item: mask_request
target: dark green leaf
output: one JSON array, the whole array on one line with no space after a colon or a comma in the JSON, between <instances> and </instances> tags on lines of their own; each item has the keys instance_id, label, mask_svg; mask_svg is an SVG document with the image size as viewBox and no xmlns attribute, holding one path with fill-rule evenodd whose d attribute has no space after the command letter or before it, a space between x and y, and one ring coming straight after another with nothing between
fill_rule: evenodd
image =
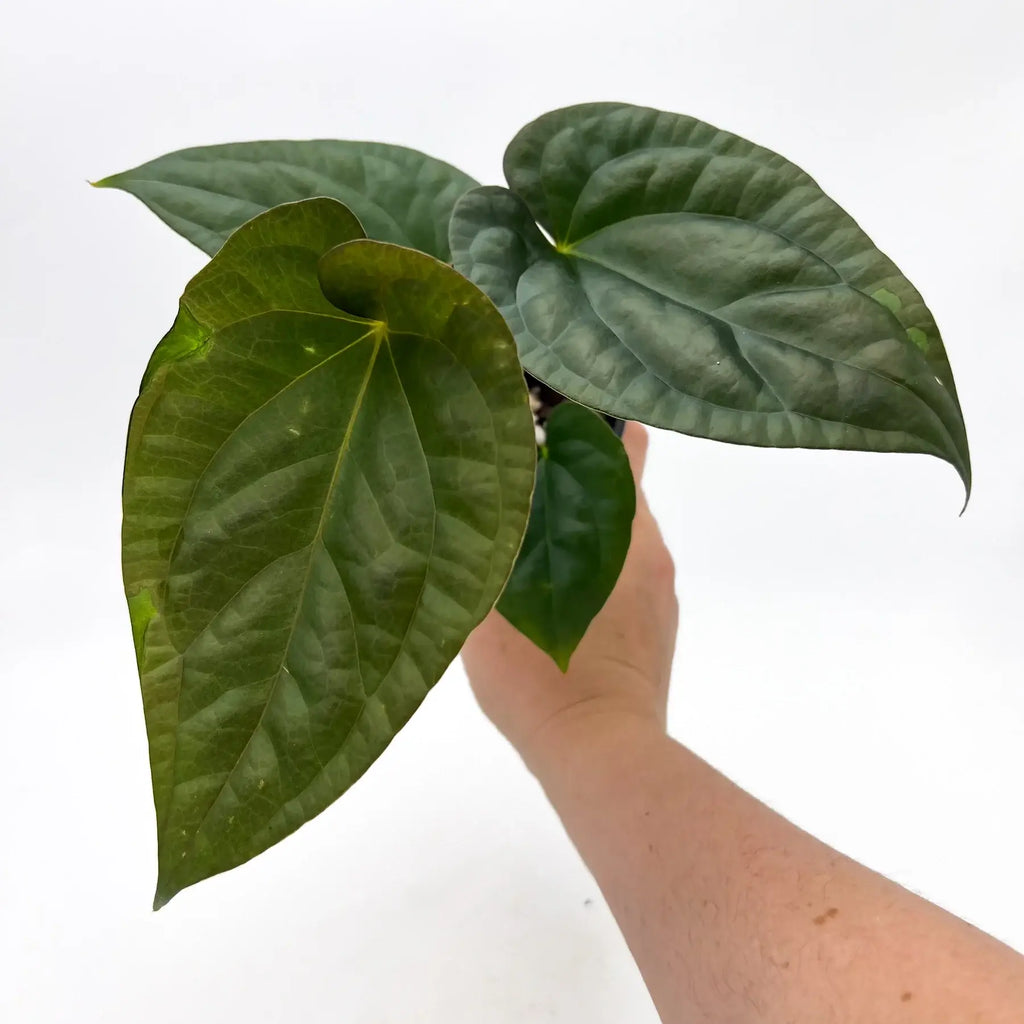
<instances>
[{"instance_id":1,"label":"dark green leaf","mask_svg":"<svg viewBox=\"0 0 1024 1024\"><path fill-rule=\"evenodd\" d=\"M159 834L158 907L186 886L250 859L320 812L358 778L390 742L495 602L508 576L526 527L534 478L535 444L526 391L512 338L496 309L466 280L428 255L382 243L358 239L352 214L330 199L278 207L241 228L185 290L176 324L155 351L131 420L124 482L123 568L143 688Z\"/></svg>"},{"instance_id":2,"label":"dark green leaf","mask_svg":"<svg viewBox=\"0 0 1024 1024\"><path fill-rule=\"evenodd\" d=\"M553 112L525 127L506 151L505 170L511 191L488 187L466 194L456 206L450 230L454 264L494 300L513 329L525 368L571 399L611 414L700 436L744 444L930 453L951 462L970 489L970 467L966 434L948 361L936 325L919 294L855 223L808 175L778 155L692 118L619 104L590 104Z\"/></svg>"},{"instance_id":3,"label":"dark green leaf","mask_svg":"<svg viewBox=\"0 0 1024 1024\"><path fill-rule=\"evenodd\" d=\"M358 217L368 237L414 248L449 262L448 223L455 200L478 183L450 165L412 149L373 142L316 140L247 142L192 148L171 153L96 183L99 187L115 187L135 195L168 225L212 256L236 228L265 210L286 202L321 196L334 198L346 204Z\"/></svg>"},{"instance_id":4,"label":"dark green leaf","mask_svg":"<svg viewBox=\"0 0 1024 1024\"><path fill-rule=\"evenodd\" d=\"M563 671L594 616L600 611L616 583L629 546L635 505L635 490L629 461L622 444L602 417L574 403L564 402L556 407L546 424L547 441L538 464L533 505L523 547L497 608L509 621L555 660Z\"/></svg>"}]
</instances>

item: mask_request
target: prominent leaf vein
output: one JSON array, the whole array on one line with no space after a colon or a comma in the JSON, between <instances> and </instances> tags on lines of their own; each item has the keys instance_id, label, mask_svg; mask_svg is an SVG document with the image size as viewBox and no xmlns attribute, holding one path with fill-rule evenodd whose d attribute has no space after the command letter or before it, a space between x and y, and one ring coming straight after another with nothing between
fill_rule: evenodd
<instances>
[{"instance_id":1,"label":"prominent leaf vein","mask_svg":"<svg viewBox=\"0 0 1024 1024\"><path fill-rule=\"evenodd\" d=\"M956 445L949 430L944 421L933 408L904 382L873 369L869 369L852 362L845 362L822 351L815 351L782 338L769 337L775 344L824 360L834 365L854 369L863 374L885 382L905 392L914 402L923 406L929 416L939 425L955 450ZM636 286L671 302L713 318L735 330L739 325L713 312L685 303L653 286L634 277L618 268L612 267L593 257L575 254L629 281ZM732 411L740 411L689 394L670 384L644 363L649 372L673 390L710 405ZM784 412L818 422L846 424L841 421L793 410L783 403ZM591 301L590 306L601 321L638 360L644 362L627 341L608 324ZM765 377L756 370L744 356L747 364L760 381L779 397ZM779 293L787 291L802 292L827 289L832 286L816 286L797 289L778 289ZM878 428L862 428L885 434L902 432L882 430ZM586 285L580 277L581 286L586 294Z\"/></svg>"},{"instance_id":2,"label":"prominent leaf vein","mask_svg":"<svg viewBox=\"0 0 1024 1024\"><path fill-rule=\"evenodd\" d=\"M381 340L378 332L374 337L374 349L350 415L330 480L326 489L322 510L310 546L310 554L303 582L299 590L300 596L307 589L313 561L313 553L317 544L322 544L323 530L330 504L330 496L335 486L351 441L352 434L367 391L380 348ZM219 802L248 751L255 737L261 731L268 710L272 704L279 685L282 671L285 667L299 616L303 607L301 597L296 603L296 607L289 630L289 638L282 657L282 663L276 675L259 718L242 750L236 759L224 783L216 794L190 838L187 850L194 850L196 841ZM334 354L321 362L325 363L339 353Z\"/></svg>"}]
</instances>

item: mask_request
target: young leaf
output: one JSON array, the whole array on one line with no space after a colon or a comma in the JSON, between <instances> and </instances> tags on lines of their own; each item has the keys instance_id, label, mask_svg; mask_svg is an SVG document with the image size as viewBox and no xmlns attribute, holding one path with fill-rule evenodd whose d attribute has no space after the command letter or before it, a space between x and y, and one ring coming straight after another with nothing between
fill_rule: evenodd
<instances>
[{"instance_id":1,"label":"young leaf","mask_svg":"<svg viewBox=\"0 0 1024 1024\"><path fill-rule=\"evenodd\" d=\"M333 200L319 199L275 208L242 227L186 289L175 325L154 353L132 416L124 477L123 568L145 702L159 840L158 907L188 885L250 859L319 813L350 786L386 747L495 602L510 572L526 527L534 479L535 444L525 385L512 338L495 307L466 280L429 255L361 239L351 213Z\"/></svg>"},{"instance_id":2,"label":"young leaf","mask_svg":"<svg viewBox=\"0 0 1024 1024\"><path fill-rule=\"evenodd\" d=\"M635 509L635 491L631 469L624 448L602 417L572 402L563 402L554 409L546 424L546 444L537 465L537 480L528 528L519 557L497 607L501 614L566 670L571 656L595 615L600 611L618 579L630 542L632 521Z\"/></svg>"},{"instance_id":3,"label":"young leaf","mask_svg":"<svg viewBox=\"0 0 1024 1024\"><path fill-rule=\"evenodd\" d=\"M449 262L448 223L455 200L478 183L451 165L409 148L379 143L332 140L264 141L191 148L171 153L95 183L99 187L119 188L136 196L169 226L212 256L234 230L261 212L276 205L319 196L335 198L347 205L358 217L368 237L411 247Z\"/></svg>"},{"instance_id":4,"label":"young leaf","mask_svg":"<svg viewBox=\"0 0 1024 1024\"><path fill-rule=\"evenodd\" d=\"M456 206L450 228L454 265L493 298L514 331L525 369L575 401L617 416L729 442L771 446L925 452L950 461L970 489L970 463L965 429L949 365L935 322L917 291L858 226L807 174L778 155L692 118L621 104L589 104L548 113L522 130L505 153L505 173L511 190L485 187L466 194Z\"/></svg>"}]
</instances>

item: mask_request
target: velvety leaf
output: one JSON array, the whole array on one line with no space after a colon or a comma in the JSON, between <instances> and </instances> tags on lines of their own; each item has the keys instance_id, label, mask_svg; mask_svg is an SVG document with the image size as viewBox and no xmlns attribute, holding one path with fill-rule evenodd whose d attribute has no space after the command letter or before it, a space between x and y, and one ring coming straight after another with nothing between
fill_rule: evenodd
<instances>
[{"instance_id":1,"label":"velvety leaf","mask_svg":"<svg viewBox=\"0 0 1024 1024\"><path fill-rule=\"evenodd\" d=\"M350 212L332 200L318 199L275 208L241 228L186 289L175 324L152 358L131 421L124 481L123 567L145 703L159 838L158 907L190 884L248 860L312 818L348 788L386 747L495 602L511 570L527 524L535 467L535 444L525 385L512 338L494 306L462 277L429 255L363 239Z\"/></svg>"},{"instance_id":2,"label":"velvety leaf","mask_svg":"<svg viewBox=\"0 0 1024 1024\"><path fill-rule=\"evenodd\" d=\"M505 172L511 190L485 187L466 194L456 206L450 228L454 265L493 298L511 326L526 370L575 401L617 416L725 441L758 445L931 453L952 463L970 489L970 466L966 434L947 357L934 320L914 287L856 224L806 173L776 154L692 118L621 104L589 104L549 113L520 131L505 153Z\"/></svg>"},{"instance_id":3,"label":"velvety leaf","mask_svg":"<svg viewBox=\"0 0 1024 1024\"><path fill-rule=\"evenodd\" d=\"M539 457L533 504L526 536L515 566L497 607L501 614L555 660L563 671L594 616L600 611L616 583L629 546L635 505L635 489L629 461L622 444L602 417L569 401L556 406L546 424L547 439Z\"/></svg>"},{"instance_id":4,"label":"velvety leaf","mask_svg":"<svg viewBox=\"0 0 1024 1024\"><path fill-rule=\"evenodd\" d=\"M409 148L373 142L317 140L309 141L265 141L197 147L174 152L94 183L99 187L119 188L136 196L173 229L212 256L233 231L258 214L279 204L315 197L332 197L344 203L357 215L368 237L411 247L449 262L448 223L455 199L478 183L451 165Z\"/></svg>"}]
</instances>

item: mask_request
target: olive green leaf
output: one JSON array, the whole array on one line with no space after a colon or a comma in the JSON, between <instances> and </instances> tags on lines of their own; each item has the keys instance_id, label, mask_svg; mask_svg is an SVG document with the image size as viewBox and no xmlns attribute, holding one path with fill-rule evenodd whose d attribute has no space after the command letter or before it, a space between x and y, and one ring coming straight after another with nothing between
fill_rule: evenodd
<instances>
[{"instance_id":1,"label":"olive green leaf","mask_svg":"<svg viewBox=\"0 0 1024 1024\"><path fill-rule=\"evenodd\" d=\"M566 670L572 653L613 589L628 550L635 507L635 489L629 461L622 444L602 417L572 402L563 402L554 409L546 424L546 444L542 447L530 520L519 557L497 607L501 614Z\"/></svg>"},{"instance_id":2,"label":"olive green leaf","mask_svg":"<svg viewBox=\"0 0 1024 1024\"><path fill-rule=\"evenodd\" d=\"M94 183L99 187L119 188L136 196L173 229L212 256L234 230L258 214L277 205L313 197L332 197L344 203L355 213L369 237L410 247L449 262L448 223L455 200L478 183L451 165L409 148L374 142L317 140L309 141L265 141L197 147L174 152Z\"/></svg>"},{"instance_id":3,"label":"olive green leaf","mask_svg":"<svg viewBox=\"0 0 1024 1024\"><path fill-rule=\"evenodd\" d=\"M158 908L184 887L252 858L322 811L362 774L401 728L498 598L513 565L528 519L536 463L532 418L513 340L492 303L451 268L419 252L361 238L352 213L331 199L316 199L275 208L240 228L184 291L179 316L151 359L131 420L124 478L123 568L143 691L159 837Z\"/></svg>"},{"instance_id":4,"label":"olive green leaf","mask_svg":"<svg viewBox=\"0 0 1024 1024\"><path fill-rule=\"evenodd\" d=\"M969 446L950 368L938 330L919 293L858 226L807 174L778 155L692 118L621 104L589 104L551 112L521 130L505 153L505 173L510 189L484 188L467 193L455 206L450 233L454 265L493 298L513 330L525 369L573 400L616 416L715 439L752 445L930 453L950 462L970 487Z\"/></svg>"}]
</instances>

